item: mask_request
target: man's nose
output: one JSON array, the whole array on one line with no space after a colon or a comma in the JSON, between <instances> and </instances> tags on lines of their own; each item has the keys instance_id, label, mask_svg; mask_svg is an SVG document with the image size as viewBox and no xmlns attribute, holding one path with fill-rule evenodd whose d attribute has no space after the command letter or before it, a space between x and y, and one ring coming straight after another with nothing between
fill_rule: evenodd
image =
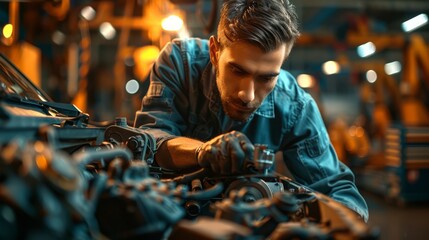
<instances>
[{"instance_id":1,"label":"man's nose","mask_svg":"<svg viewBox=\"0 0 429 240\"><path fill-rule=\"evenodd\" d=\"M240 89L238 93L238 97L245 103L248 103L254 100L255 96L254 82L250 79L243 79L240 85Z\"/></svg>"}]
</instances>

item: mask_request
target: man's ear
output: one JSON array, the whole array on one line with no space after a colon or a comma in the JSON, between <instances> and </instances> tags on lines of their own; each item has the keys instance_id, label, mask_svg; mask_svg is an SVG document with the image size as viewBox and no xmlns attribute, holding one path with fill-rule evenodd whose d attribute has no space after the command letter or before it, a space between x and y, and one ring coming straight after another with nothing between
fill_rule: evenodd
<instances>
[{"instance_id":1,"label":"man's ear","mask_svg":"<svg viewBox=\"0 0 429 240\"><path fill-rule=\"evenodd\" d=\"M210 60L213 66L217 67L218 63L219 51L219 44L215 36L211 36L209 40L209 46Z\"/></svg>"}]
</instances>

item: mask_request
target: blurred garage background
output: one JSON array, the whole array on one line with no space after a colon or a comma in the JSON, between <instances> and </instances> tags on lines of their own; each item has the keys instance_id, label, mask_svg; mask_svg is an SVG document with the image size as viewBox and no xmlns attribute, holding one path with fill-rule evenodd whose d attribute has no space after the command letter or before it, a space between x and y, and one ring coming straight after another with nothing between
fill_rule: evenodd
<instances>
[{"instance_id":1,"label":"blurred garage background","mask_svg":"<svg viewBox=\"0 0 429 240\"><path fill-rule=\"evenodd\" d=\"M429 214L429 26L428 22L429 2L425 0L292 0L297 9L302 34L284 67L294 75L301 86L307 90L317 100L333 143L341 160L350 166L355 173L359 187L368 201L370 212L369 224L380 229L382 239L426 239L429 234L429 224L426 218ZM1 0L0 5L0 51L11 59L24 73L58 102L71 102L89 115L93 122L111 122L117 117L126 117L131 123L148 86L147 75L152 63L165 43L176 37L196 37L207 38L214 33L222 0L35 0L7 1Z\"/></svg>"}]
</instances>

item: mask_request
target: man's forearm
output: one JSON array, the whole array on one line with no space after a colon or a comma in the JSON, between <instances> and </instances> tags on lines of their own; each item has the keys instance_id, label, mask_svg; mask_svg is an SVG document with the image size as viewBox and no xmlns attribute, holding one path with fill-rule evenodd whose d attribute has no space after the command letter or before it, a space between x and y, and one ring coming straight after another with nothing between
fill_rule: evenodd
<instances>
[{"instance_id":1,"label":"man's forearm","mask_svg":"<svg viewBox=\"0 0 429 240\"><path fill-rule=\"evenodd\" d=\"M175 170L188 169L198 167L198 163L195 154L195 149L199 147L203 142L194 139L183 137L178 137L169 140L163 143L158 150L155 159L160 167Z\"/></svg>"}]
</instances>

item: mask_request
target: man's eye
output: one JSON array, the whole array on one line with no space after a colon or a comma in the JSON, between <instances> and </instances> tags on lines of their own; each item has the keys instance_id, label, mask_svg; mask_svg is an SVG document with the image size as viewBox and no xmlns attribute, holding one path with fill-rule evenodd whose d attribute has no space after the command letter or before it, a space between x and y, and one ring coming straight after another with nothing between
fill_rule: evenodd
<instances>
[{"instance_id":1,"label":"man's eye","mask_svg":"<svg viewBox=\"0 0 429 240\"><path fill-rule=\"evenodd\" d=\"M246 73L240 69L235 67L231 67L231 71L235 74L238 75L242 75Z\"/></svg>"},{"instance_id":2,"label":"man's eye","mask_svg":"<svg viewBox=\"0 0 429 240\"><path fill-rule=\"evenodd\" d=\"M262 77L258 78L259 81L264 83L268 83L273 81L276 77L272 76L268 77Z\"/></svg>"}]
</instances>

